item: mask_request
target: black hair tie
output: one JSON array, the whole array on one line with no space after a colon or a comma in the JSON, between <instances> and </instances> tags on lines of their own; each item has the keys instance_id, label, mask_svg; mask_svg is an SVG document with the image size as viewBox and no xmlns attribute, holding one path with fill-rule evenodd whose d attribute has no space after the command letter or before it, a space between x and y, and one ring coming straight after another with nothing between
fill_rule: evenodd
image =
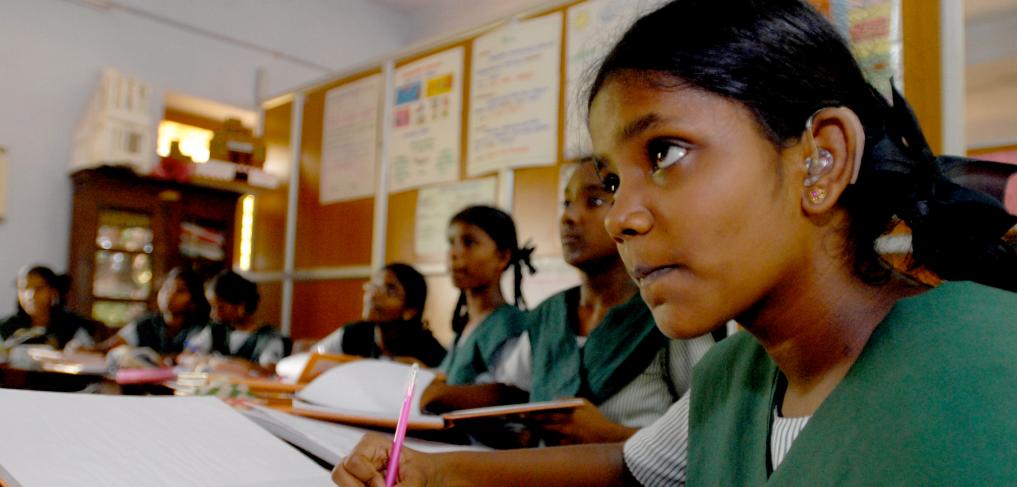
<instances>
[{"instance_id":1,"label":"black hair tie","mask_svg":"<svg viewBox=\"0 0 1017 487\"><path fill-rule=\"evenodd\" d=\"M532 241L526 241L528 242L521 247L517 248L514 252L514 260L527 268L530 275L536 274L536 270L531 261L532 255L535 250L535 247L532 243Z\"/></svg>"},{"instance_id":2,"label":"black hair tie","mask_svg":"<svg viewBox=\"0 0 1017 487\"><path fill-rule=\"evenodd\" d=\"M877 174L892 187L884 188L900 195L892 200L892 210L911 227L913 254L916 260L927 265L944 279L953 280L970 279L1010 289L1017 287L1017 276L1005 277L1006 272L1017 271L1017 253L1003 242L1002 236L1017 223L1017 217L1008 213L1000 200L988 194L965 187L952 180L986 165L996 165L992 162L953 156L935 156L923 136L913 110L894 87L892 91L893 107L887 107L884 135L870 148L866 158L872 165L863 168L868 180ZM1017 165L1006 171L1017 172Z\"/></svg>"}]
</instances>

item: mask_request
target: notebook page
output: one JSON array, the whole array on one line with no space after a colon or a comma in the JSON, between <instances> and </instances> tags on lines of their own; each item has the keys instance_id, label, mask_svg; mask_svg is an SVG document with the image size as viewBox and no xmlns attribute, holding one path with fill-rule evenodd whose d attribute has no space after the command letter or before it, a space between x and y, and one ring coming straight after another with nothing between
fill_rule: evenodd
<instances>
[{"instance_id":1,"label":"notebook page","mask_svg":"<svg viewBox=\"0 0 1017 487\"><path fill-rule=\"evenodd\" d=\"M263 430L219 400L211 397L137 397L55 393L0 389L0 403L3 407L0 423L3 439L0 443L0 461L10 487L89 486L119 487L152 486L212 486L251 487L267 485L333 486L328 472L300 453Z\"/></svg>"}]
</instances>

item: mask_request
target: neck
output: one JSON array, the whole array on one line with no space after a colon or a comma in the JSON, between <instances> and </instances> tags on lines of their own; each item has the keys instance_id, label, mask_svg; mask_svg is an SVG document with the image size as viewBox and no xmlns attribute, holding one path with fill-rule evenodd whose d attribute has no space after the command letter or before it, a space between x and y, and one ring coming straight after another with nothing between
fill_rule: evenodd
<instances>
[{"instance_id":1,"label":"neck","mask_svg":"<svg viewBox=\"0 0 1017 487\"><path fill-rule=\"evenodd\" d=\"M588 270L580 269L581 282L578 314L580 327L577 333L581 336L586 336L596 328L610 309L629 300L639 289L627 273L620 259L616 257L608 261L599 261L594 265L586 266Z\"/></svg>"},{"instance_id":2,"label":"neck","mask_svg":"<svg viewBox=\"0 0 1017 487\"><path fill-rule=\"evenodd\" d=\"M500 288L500 283L497 282L487 286L469 289L465 290L467 311L470 318L467 328L483 320L492 311L498 307L506 303Z\"/></svg>"},{"instance_id":3,"label":"neck","mask_svg":"<svg viewBox=\"0 0 1017 487\"><path fill-rule=\"evenodd\" d=\"M31 326L47 328L51 320L51 308L44 308L39 310L37 314L33 315L29 315L31 319Z\"/></svg>"},{"instance_id":4,"label":"neck","mask_svg":"<svg viewBox=\"0 0 1017 487\"><path fill-rule=\"evenodd\" d=\"M804 278L799 274L788 280L789 284L769 296L746 318L747 328L757 339L787 378L788 384L782 408L786 416L811 415L845 376L862 351L874 330L890 311L896 301L909 294L909 290L897 282L877 286L865 284L838 261L827 258L824 265L811 268Z\"/></svg>"},{"instance_id":5,"label":"neck","mask_svg":"<svg viewBox=\"0 0 1017 487\"><path fill-rule=\"evenodd\" d=\"M174 330L182 327L186 320L186 316L182 313L162 312L161 314L165 324L169 329Z\"/></svg>"}]
</instances>

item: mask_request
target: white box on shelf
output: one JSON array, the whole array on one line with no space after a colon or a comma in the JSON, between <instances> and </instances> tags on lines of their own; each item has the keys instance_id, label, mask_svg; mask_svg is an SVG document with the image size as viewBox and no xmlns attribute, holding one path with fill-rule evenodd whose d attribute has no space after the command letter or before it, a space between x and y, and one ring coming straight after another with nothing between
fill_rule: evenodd
<instances>
[{"instance_id":1,"label":"white box on shelf","mask_svg":"<svg viewBox=\"0 0 1017 487\"><path fill-rule=\"evenodd\" d=\"M124 164L132 166L138 173L148 173L155 151L154 128L149 111L151 88L147 83L126 76L112 68L105 68L85 114L79 122L75 130L71 158L71 171L108 164Z\"/></svg>"}]
</instances>

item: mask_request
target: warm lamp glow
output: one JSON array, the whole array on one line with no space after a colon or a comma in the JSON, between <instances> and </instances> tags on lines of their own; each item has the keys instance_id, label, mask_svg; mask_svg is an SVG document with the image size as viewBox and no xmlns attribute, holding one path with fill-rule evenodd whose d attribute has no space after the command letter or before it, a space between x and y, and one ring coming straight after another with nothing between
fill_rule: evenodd
<instances>
[{"instance_id":1,"label":"warm lamp glow","mask_svg":"<svg viewBox=\"0 0 1017 487\"><path fill-rule=\"evenodd\" d=\"M254 214L254 195L247 195L242 198L241 234L240 255L239 264L240 270L245 271L250 270Z\"/></svg>"},{"instance_id":2,"label":"warm lamp glow","mask_svg":"<svg viewBox=\"0 0 1017 487\"><path fill-rule=\"evenodd\" d=\"M214 134L213 131L189 125L164 120L159 123L158 131L157 152L162 158L169 155L171 142L175 140L179 141L181 153L190 156L193 161L200 163L207 162L209 158L209 144Z\"/></svg>"}]
</instances>

